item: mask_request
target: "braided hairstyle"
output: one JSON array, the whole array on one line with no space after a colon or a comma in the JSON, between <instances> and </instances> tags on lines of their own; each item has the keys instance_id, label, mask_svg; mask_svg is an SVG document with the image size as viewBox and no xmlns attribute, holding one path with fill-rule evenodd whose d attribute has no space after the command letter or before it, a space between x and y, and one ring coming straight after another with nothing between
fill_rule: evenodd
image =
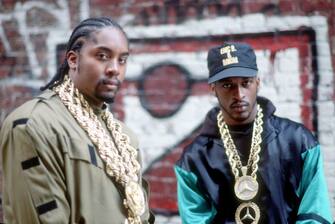
<instances>
[{"instance_id":1,"label":"braided hairstyle","mask_svg":"<svg viewBox=\"0 0 335 224\"><path fill-rule=\"evenodd\" d=\"M121 31L125 36L127 38L126 34L122 27L116 22L110 18L106 17L98 17L96 18L89 18L84 20L77 25L74 29L67 44L66 54L70 51L80 51L84 43L82 38L86 39L90 37L91 33L97 30L110 26L115 28ZM54 87L62 83L66 74L67 74L69 70L69 66L66 57L60 66L59 66L55 75L46 85L41 87L40 90L52 89Z\"/></svg>"}]
</instances>

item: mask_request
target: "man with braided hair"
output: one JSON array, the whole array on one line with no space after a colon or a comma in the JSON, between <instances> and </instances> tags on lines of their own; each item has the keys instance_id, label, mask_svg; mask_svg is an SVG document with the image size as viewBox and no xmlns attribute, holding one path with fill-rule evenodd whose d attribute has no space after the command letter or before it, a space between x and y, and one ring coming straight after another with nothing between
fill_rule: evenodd
<instances>
[{"instance_id":1,"label":"man with braided hair","mask_svg":"<svg viewBox=\"0 0 335 224\"><path fill-rule=\"evenodd\" d=\"M129 53L129 44L126 34L118 24L109 18L90 18L83 21L74 29L68 43L65 60L54 77L46 86L42 87L43 93L19 107L6 118L0 133L4 184L3 189L3 206L5 223L23 223L27 224L46 223L94 223L98 224L109 223L126 223L130 224L153 223L154 219L148 209L148 186L142 178L137 140L130 130L122 123L113 117L107 108L107 103L112 103L119 88L125 77L126 66Z\"/></svg>"},{"instance_id":2,"label":"man with braided hair","mask_svg":"<svg viewBox=\"0 0 335 224\"><path fill-rule=\"evenodd\" d=\"M208 53L209 84L211 89L218 99L219 106L212 109L208 114L199 135L195 139L185 150L175 167L177 179L178 199L178 205L183 224L206 223L270 224L281 223L331 223L332 221L326 184L324 176L320 146L311 133L301 124L274 115L275 107L267 98L257 97L260 80L257 76L258 70L254 50L248 45L244 43L226 43L221 46L210 49Z\"/></svg>"}]
</instances>

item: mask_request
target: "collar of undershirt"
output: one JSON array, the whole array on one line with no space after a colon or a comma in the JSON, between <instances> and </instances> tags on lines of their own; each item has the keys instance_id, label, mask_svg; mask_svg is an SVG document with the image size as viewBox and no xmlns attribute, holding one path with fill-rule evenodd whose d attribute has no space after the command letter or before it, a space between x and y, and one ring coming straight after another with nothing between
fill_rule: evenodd
<instances>
[{"instance_id":1,"label":"collar of undershirt","mask_svg":"<svg viewBox=\"0 0 335 224\"><path fill-rule=\"evenodd\" d=\"M228 128L231 134L238 135L248 135L252 132L253 126L253 122L251 122L251 123L239 125L228 125Z\"/></svg>"}]
</instances>

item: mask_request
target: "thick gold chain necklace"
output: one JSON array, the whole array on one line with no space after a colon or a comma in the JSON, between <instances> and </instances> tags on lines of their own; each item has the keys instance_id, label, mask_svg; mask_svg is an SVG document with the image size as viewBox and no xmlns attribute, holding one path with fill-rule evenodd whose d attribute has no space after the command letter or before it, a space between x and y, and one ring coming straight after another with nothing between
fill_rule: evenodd
<instances>
[{"instance_id":1,"label":"thick gold chain necklace","mask_svg":"<svg viewBox=\"0 0 335 224\"><path fill-rule=\"evenodd\" d=\"M263 131L263 127L262 126L263 122L262 118L263 118L262 108L257 104L257 113L255 121L253 125L252 140L250 152L247 164L246 166L243 166L239 155L235 145L231 136L227 125L224 121L223 114L221 110L217 116L217 122L228 160L235 178L235 183L234 188L235 194L239 199L243 201L248 201L240 204L236 211L235 216L235 221L239 224L243 224L246 219L253 224L257 224L260 218L260 212L259 208L255 203L250 201L252 199L256 196L259 187L257 180L257 174L259 158L259 154L261 149L260 145L262 141L261 135ZM251 170L250 175L248 175L248 170ZM241 172L242 176L239 176Z\"/></svg>"},{"instance_id":2,"label":"thick gold chain necklace","mask_svg":"<svg viewBox=\"0 0 335 224\"><path fill-rule=\"evenodd\" d=\"M140 216L144 214L145 208L145 200L144 193L139 183L140 179L140 165L137 160L138 153L136 149L130 145L130 141L129 136L122 132L122 127L120 123L114 119L112 113L106 110L102 113L102 118L106 125L108 130L112 137L108 133L104 128L101 122L99 121L92 108L81 93L74 86L68 75L66 75L62 84L53 88L53 91L57 93L63 103L87 134L95 146L101 158L105 163L105 167L107 174L111 177L124 188L125 198L123 202L128 212L128 216L126 219L126 223L133 224L140 224L141 222Z\"/></svg>"}]
</instances>

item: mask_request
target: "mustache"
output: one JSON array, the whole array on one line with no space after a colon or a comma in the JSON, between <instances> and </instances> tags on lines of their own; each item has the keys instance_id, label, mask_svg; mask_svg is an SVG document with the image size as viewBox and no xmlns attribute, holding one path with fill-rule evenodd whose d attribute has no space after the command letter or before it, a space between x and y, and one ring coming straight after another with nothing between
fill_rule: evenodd
<instances>
[{"instance_id":1,"label":"mustache","mask_svg":"<svg viewBox=\"0 0 335 224\"><path fill-rule=\"evenodd\" d=\"M234 101L230 106L230 108L238 107L245 106L249 106L250 104L248 102L244 101Z\"/></svg>"}]
</instances>

